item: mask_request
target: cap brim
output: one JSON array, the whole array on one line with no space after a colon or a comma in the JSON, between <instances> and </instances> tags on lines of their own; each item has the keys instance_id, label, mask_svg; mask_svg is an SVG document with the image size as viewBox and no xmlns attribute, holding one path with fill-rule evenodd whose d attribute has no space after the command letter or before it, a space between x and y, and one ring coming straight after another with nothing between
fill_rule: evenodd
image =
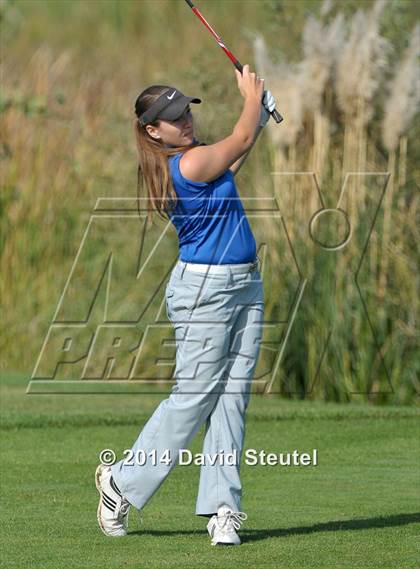
<instances>
[{"instance_id":1,"label":"cap brim","mask_svg":"<svg viewBox=\"0 0 420 569\"><path fill-rule=\"evenodd\" d=\"M193 103L200 104L202 100L198 98L182 96L176 100L159 114L157 118L160 119L172 121L180 117L183 113L188 104Z\"/></svg>"}]
</instances>

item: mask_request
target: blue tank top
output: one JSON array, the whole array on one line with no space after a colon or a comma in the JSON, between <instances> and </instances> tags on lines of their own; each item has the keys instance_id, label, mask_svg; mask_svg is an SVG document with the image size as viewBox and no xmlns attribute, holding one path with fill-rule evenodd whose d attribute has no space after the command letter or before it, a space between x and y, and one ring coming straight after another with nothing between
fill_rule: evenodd
<instances>
[{"instance_id":1,"label":"blue tank top","mask_svg":"<svg viewBox=\"0 0 420 569\"><path fill-rule=\"evenodd\" d=\"M212 264L246 263L254 261L256 257L256 243L242 204L235 185L233 173L229 169L218 178L210 182L198 182L189 180L182 175L179 168L179 161L183 154L179 153L168 158L169 166L175 191L178 198L176 209L169 215L177 231L179 241L180 259L185 262Z\"/></svg>"}]
</instances>

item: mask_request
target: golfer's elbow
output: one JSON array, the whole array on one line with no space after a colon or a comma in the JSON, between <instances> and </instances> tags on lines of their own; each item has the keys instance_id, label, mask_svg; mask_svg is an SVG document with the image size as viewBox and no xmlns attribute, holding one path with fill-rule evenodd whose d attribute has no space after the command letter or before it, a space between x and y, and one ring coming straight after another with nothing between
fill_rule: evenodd
<instances>
[{"instance_id":1,"label":"golfer's elbow","mask_svg":"<svg viewBox=\"0 0 420 569\"><path fill-rule=\"evenodd\" d=\"M242 153L246 152L252 147L254 140L254 136L255 132L250 129L242 127L242 125L237 125L234 129L232 133L236 139L241 152Z\"/></svg>"}]
</instances>

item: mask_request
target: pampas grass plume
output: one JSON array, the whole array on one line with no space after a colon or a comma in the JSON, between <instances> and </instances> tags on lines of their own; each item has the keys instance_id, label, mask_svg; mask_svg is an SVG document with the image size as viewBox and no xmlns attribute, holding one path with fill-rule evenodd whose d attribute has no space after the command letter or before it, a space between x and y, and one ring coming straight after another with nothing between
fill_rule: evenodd
<instances>
[{"instance_id":1,"label":"pampas grass plume","mask_svg":"<svg viewBox=\"0 0 420 569\"><path fill-rule=\"evenodd\" d=\"M402 59L402 61L390 85L390 95L386 102L384 112L384 117L382 125L382 135L384 145L388 152L396 150L400 137L406 133L419 109L420 101L420 85L418 59L420 55L420 26L418 23L413 30L411 36L410 43Z\"/></svg>"},{"instance_id":2,"label":"pampas grass plume","mask_svg":"<svg viewBox=\"0 0 420 569\"><path fill-rule=\"evenodd\" d=\"M338 105L347 116L351 117L357 115L361 102L364 107L364 121L368 122L373 114L373 106L374 98L380 86L384 72L388 64L388 55L391 49L389 41L381 36L379 30L380 18L386 5L386 0L377 0L372 9L368 14L360 10L356 12L351 21L348 41L344 48L338 65L335 83Z\"/></svg>"}]
</instances>

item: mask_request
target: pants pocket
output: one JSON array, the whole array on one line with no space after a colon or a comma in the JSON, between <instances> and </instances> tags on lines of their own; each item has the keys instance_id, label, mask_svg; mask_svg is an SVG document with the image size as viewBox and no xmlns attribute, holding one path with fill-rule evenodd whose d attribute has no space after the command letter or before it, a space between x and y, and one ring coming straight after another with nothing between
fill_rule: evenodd
<instances>
[{"instance_id":1,"label":"pants pocket","mask_svg":"<svg viewBox=\"0 0 420 569\"><path fill-rule=\"evenodd\" d=\"M171 299L174 295L174 290L172 289L166 289L165 294L166 313L169 320L171 320Z\"/></svg>"},{"instance_id":2,"label":"pants pocket","mask_svg":"<svg viewBox=\"0 0 420 569\"><path fill-rule=\"evenodd\" d=\"M176 286L167 290L166 298L168 315L172 320L177 319L178 315L182 318L185 313L191 315L194 311L200 307L212 308L216 308L219 302L218 295L219 290L215 288L197 285L185 281L180 287Z\"/></svg>"}]
</instances>

